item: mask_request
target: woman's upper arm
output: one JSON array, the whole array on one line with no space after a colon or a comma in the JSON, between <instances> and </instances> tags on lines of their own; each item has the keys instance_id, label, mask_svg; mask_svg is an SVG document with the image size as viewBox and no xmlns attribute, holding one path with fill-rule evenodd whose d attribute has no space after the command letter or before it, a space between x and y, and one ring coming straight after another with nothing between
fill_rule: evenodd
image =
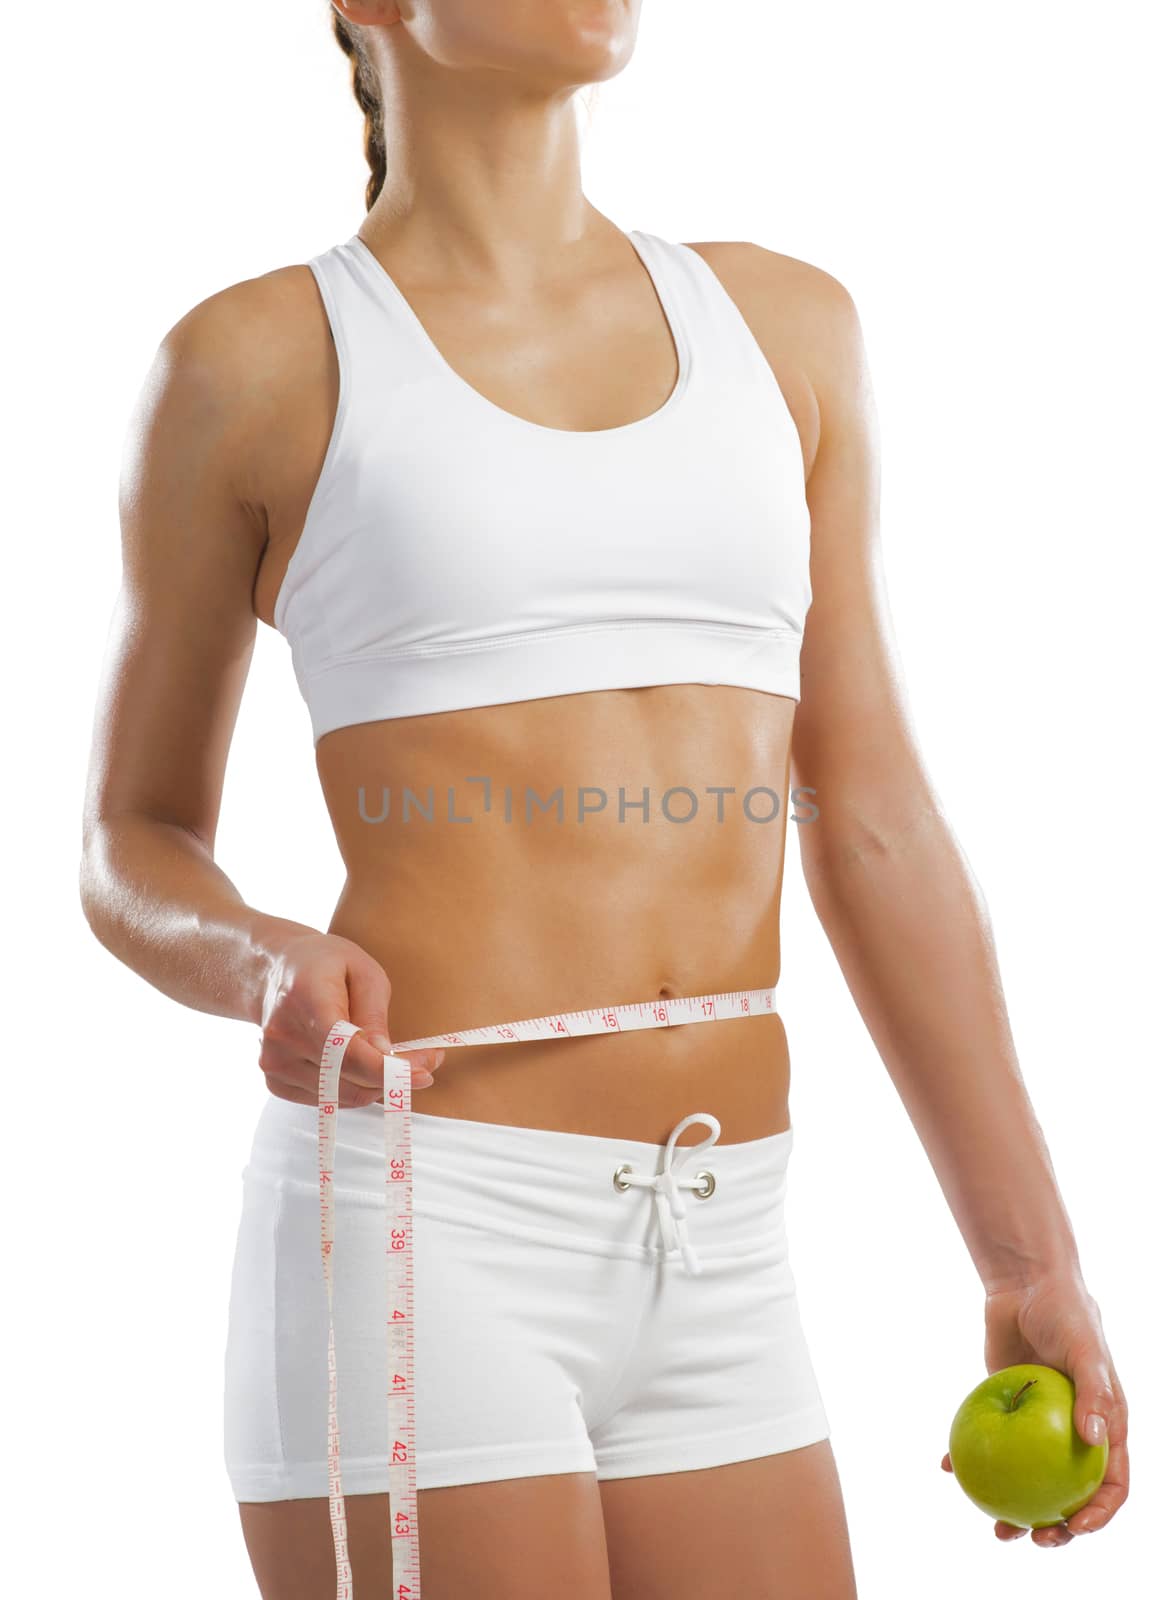
<instances>
[{"instance_id":1,"label":"woman's upper arm","mask_svg":"<svg viewBox=\"0 0 1170 1600\"><path fill-rule=\"evenodd\" d=\"M218 817L226 759L255 639L252 587L265 540L263 509L252 495L252 433L256 426L248 385L249 308L255 297L255 280L223 291L193 309L164 337L142 387L126 436L119 488L123 573L100 684L85 810L85 830L119 813L145 814L182 826L212 846Z\"/></svg>"},{"instance_id":2,"label":"woman's upper arm","mask_svg":"<svg viewBox=\"0 0 1170 1600\"><path fill-rule=\"evenodd\" d=\"M849 291L828 274L809 268L801 323L801 362L816 400L817 438L806 490L811 522L811 602L801 651L801 695L793 730L792 769L795 784L816 790L819 819L801 830L802 851L830 833L839 845L845 832L886 839L935 807L929 783L913 734L887 598L879 529L880 457L878 419L859 318Z\"/></svg>"}]
</instances>

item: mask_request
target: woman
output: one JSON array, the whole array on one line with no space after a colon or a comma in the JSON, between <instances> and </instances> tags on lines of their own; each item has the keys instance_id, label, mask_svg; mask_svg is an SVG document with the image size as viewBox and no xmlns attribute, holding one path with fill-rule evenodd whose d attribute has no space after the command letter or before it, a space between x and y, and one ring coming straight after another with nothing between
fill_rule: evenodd
<instances>
[{"instance_id":1,"label":"woman","mask_svg":"<svg viewBox=\"0 0 1170 1600\"><path fill-rule=\"evenodd\" d=\"M1108 1481L1067 1524L1032 1532L1048 1548L1105 1525L1126 1497L1125 1404L1011 1045L986 912L925 775L899 681L879 562L877 436L862 339L847 290L816 267L747 243L684 245L616 228L581 195L574 93L630 59L639 6L550 0L335 0L332 20L366 118L367 214L352 240L211 296L169 330L145 388L124 475L125 584L92 763L82 895L94 932L123 960L185 1005L258 1024L267 1099L247 1169L227 1349L227 1458L248 1548L264 1600L332 1595L336 1569L325 1494L325 1313L317 1221L316 1111L322 1044L335 1018L359 1027L343 1061L336 1166L336 1315L343 1475L356 1594L385 1593L391 1575L385 1488L382 1071L391 1039L669 997L768 991L776 984L785 803L791 782L816 796L799 841L813 900L869 1029L913 1119L986 1288L988 1370L1032 1358L1071 1373L1081 1434L1111 1441ZM854 1596L848 1537L826 1415L803 1336L782 1232L791 1132L784 1025L767 1009L705 1025L413 1052L419 1513L426 1598L569 1597ZM289 639L347 880L327 933L248 905L212 859L221 783L258 617ZM705 1177L681 1194L677 1236L658 1232L652 1174L699 1141Z\"/></svg>"}]
</instances>

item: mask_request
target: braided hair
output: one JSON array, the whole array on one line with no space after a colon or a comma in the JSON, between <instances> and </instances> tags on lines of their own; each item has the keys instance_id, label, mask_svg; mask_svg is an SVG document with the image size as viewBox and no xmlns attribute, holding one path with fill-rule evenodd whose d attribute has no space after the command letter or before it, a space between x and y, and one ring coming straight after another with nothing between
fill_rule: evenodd
<instances>
[{"instance_id":1,"label":"braided hair","mask_svg":"<svg viewBox=\"0 0 1170 1600\"><path fill-rule=\"evenodd\" d=\"M365 154L370 170L365 196L367 212L371 210L385 182L387 171L384 124L384 110L379 79L362 41L361 32L331 5L334 38L351 61L353 92L365 119L364 140ZM586 109L591 123L594 105L600 90L600 84L592 84L585 98Z\"/></svg>"},{"instance_id":2,"label":"braided hair","mask_svg":"<svg viewBox=\"0 0 1170 1600\"><path fill-rule=\"evenodd\" d=\"M331 4L334 37L351 62L353 92L365 119L364 146L370 173L365 196L367 212L372 208L385 182L387 169L381 90L376 71L363 45L360 32Z\"/></svg>"}]
</instances>

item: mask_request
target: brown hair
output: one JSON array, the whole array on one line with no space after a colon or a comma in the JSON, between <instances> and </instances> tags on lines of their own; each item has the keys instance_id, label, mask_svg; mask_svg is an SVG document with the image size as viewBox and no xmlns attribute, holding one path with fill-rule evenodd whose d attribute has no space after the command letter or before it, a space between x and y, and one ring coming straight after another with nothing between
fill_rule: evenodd
<instances>
[{"instance_id":1,"label":"brown hair","mask_svg":"<svg viewBox=\"0 0 1170 1600\"><path fill-rule=\"evenodd\" d=\"M365 119L364 148L370 171L365 197L367 212L373 207L386 179L386 153L383 120L383 106L379 81L373 64L365 50L359 29L349 23L335 7L330 5L334 36L344 52L351 59L353 92Z\"/></svg>"}]
</instances>

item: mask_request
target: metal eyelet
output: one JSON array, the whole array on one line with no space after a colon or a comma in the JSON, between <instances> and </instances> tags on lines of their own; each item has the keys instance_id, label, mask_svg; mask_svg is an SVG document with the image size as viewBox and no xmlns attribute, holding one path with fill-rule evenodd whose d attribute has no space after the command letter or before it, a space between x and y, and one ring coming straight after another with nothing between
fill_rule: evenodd
<instances>
[{"instance_id":1,"label":"metal eyelet","mask_svg":"<svg viewBox=\"0 0 1170 1600\"><path fill-rule=\"evenodd\" d=\"M613 1177L614 1188L621 1192L628 1190L631 1186L625 1175L633 1172L632 1164L624 1163L615 1170Z\"/></svg>"},{"instance_id":2,"label":"metal eyelet","mask_svg":"<svg viewBox=\"0 0 1170 1600\"><path fill-rule=\"evenodd\" d=\"M707 1169L703 1169L695 1173L695 1178L708 1180L706 1188L693 1191L699 1199L707 1199L715 1192L716 1182L714 1173Z\"/></svg>"}]
</instances>

